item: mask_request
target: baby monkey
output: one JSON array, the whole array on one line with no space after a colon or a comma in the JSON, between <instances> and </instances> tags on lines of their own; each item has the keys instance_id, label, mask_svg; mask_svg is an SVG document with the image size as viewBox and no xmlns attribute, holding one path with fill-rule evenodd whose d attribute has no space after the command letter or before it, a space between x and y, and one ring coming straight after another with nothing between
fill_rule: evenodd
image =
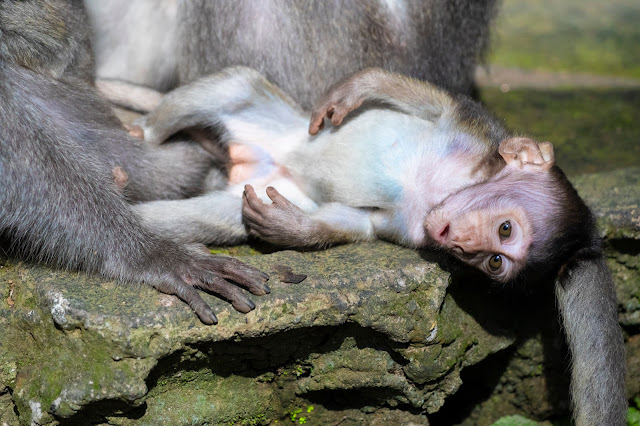
<instances>
[{"instance_id":1,"label":"baby monkey","mask_svg":"<svg viewBox=\"0 0 640 426\"><path fill-rule=\"evenodd\" d=\"M535 270L547 265L547 255L557 247L568 252L589 244L594 236L583 232L583 223L590 221L589 211L554 163L552 144L509 135L499 123L477 104L466 98L455 98L431 85L376 69L364 70L334 87L314 110L309 128L307 115L287 96L252 69L232 68L178 89L165 96L161 104L140 122L146 141L160 143L179 130L194 126L211 126L221 130L221 141L229 146L230 163L228 188L188 200L152 202L136 207L148 224L177 239L207 243L239 243L249 234L278 245L293 247L319 246L381 238L411 247L440 246L499 281L510 281L522 274L526 266L535 263ZM331 117L334 128L320 132L325 116Z\"/></svg>"},{"instance_id":2,"label":"baby monkey","mask_svg":"<svg viewBox=\"0 0 640 426\"><path fill-rule=\"evenodd\" d=\"M158 107L140 121L145 140L156 145L182 129L208 126L220 132L220 142L228 147L230 160L228 183L224 189L186 200L149 202L133 206L147 224L178 240L207 243L239 243L251 235L278 245L293 247L319 246L380 238L411 247L440 247L499 282L548 277L556 278L556 293L572 357L572 398L577 424L625 424L626 412L624 344L617 319L617 303L612 279L606 265L594 217L554 161L552 144L512 135L481 106L467 97L454 96L430 84L378 69L364 69L334 86L315 107L308 126L308 116L289 97L254 70L237 67L196 81L165 95ZM322 130L326 118L330 119L333 127Z\"/></svg>"}]
</instances>

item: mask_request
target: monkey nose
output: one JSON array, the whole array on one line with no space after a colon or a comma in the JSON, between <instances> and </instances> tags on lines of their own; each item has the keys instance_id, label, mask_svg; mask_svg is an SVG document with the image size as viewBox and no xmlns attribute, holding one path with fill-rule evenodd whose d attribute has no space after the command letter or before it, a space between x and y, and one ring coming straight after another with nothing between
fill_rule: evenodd
<instances>
[{"instance_id":1,"label":"monkey nose","mask_svg":"<svg viewBox=\"0 0 640 426\"><path fill-rule=\"evenodd\" d=\"M434 233L433 236L434 239L441 244L446 242L449 236L450 224L448 223Z\"/></svg>"}]
</instances>

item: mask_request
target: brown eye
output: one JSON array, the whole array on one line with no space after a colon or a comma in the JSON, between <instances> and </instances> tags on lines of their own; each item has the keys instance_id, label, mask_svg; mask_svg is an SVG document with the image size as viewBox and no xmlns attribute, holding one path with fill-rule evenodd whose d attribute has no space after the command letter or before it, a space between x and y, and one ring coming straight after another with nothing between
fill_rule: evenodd
<instances>
[{"instance_id":1,"label":"brown eye","mask_svg":"<svg viewBox=\"0 0 640 426\"><path fill-rule=\"evenodd\" d=\"M500 269L502 265L502 259L501 255L496 254L489 259L489 267L492 271L496 271Z\"/></svg>"},{"instance_id":2,"label":"brown eye","mask_svg":"<svg viewBox=\"0 0 640 426\"><path fill-rule=\"evenodd\" d=\"M509 238L511 234L512 227L510 221L505 221L500 225L499 230L499 236L504 239Z\"/></svg>"}]
</instances>

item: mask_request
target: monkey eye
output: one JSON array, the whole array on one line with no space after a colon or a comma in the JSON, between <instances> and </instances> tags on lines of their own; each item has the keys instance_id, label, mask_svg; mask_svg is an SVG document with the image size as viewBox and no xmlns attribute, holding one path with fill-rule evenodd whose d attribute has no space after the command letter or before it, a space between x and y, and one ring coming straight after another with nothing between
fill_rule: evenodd
<instances>
[{"instance_id":1,"label":"monkey eye","mask_svg":"<svg viewBox=\"0 0 640 426\"><path fill-rule=\"evenodd\" d=\"M505 239L510 237L512 229L512 225L511 225L510 221L505 221L500 225L499 230L499 234L500 238Z\"/></svg>"},{"instance_id":2,"label":"monkey eye","mask_svg":"<svg viewBox=\"0 0 640 426\"><path fill-rule=\"evenodd\" d=\"M501 268L502 264L502 256L498 254L492 256L489 260L489 267L493 272L497 271Z\"/></svg>"}]
</instances>

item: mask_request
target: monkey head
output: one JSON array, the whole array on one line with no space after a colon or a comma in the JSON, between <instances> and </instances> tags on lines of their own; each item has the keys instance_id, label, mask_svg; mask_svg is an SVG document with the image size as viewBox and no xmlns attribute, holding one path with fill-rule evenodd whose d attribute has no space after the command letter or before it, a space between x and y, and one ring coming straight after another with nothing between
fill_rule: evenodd
<instances>
[{"instance_id":1,"label":"monkey head","mask_svg":"<svg viewBox=\"0 0 640 426\"><path fill-rule=\"evenodd\" d=\"M595 225L589 210L573 188L562 171L554 163L553 146L548 142L539 143L531 139L518 137L504 140L499 147L499 153L505 163L504 167L487 181L471 186L451 195L429 213L425 222L426 233L430 242L443 247L464 262L479 269L496 281L509 282L532 272L556 272L572 253L595 244Z\"/></svg>"}]
</instances>

